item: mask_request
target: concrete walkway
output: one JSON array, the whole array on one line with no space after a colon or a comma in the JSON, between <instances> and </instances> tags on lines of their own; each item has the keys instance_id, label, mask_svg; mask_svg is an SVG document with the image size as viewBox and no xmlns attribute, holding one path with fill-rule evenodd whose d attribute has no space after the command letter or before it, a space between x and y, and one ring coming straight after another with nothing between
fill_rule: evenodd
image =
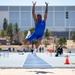
<instances>
[{"instance_id":1,"label":"concrete walkway","mask_svg":"<svg viewBox=\"0 0 75 75\"><path fill-rule=\"evenodd\" d=\"M45 68L43 69L50 68L75 68L75 53L70 53L72 54L66 53L65 52L62 56L56 57L55 58L55 53L52 54L48 53L37 53L37 56L32 55L34 54L28 53L1 53L0 60L0 68ZM64 64L66 60L66 56L65 58L66 54L68 54L69 58L68 56L69 62L71 64Z\"/></svg>"}]
</instances>

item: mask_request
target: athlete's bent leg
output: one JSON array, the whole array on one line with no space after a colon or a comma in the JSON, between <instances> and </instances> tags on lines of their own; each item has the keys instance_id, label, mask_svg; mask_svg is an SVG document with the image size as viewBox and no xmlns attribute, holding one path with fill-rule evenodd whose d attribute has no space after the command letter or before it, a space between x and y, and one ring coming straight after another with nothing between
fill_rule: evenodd
<instances>
[{"instance_id":1,"label":"athlete's bent leg","mask_svg":"<svg viewBox=\"0 0 75 75\"><path fill-rule=\"evenodd\" d=\"M36 49L38 49L38 48L41 43L41 39L38 39L38 43L36 45Z\"/></svg>"},{"instance_id":2,"label":"athlete's bent leg","mask_svg":"<svg viewBox=\"0 0 75 75\"><path fill-rule=\"evenodd\" d=\"M41 44L41 39L38 39L38 44L37 42L34 52L33 53L36 57L36 53L40 44Z\"/></svg>"},{"instance_id":3,"label":"athlete's bent leg","mask_svg":"<svg viewBox=\"0 0 75 75\"><path fill-rule=\"evenodd\" d=\"M30 41L29 40L25 40L24 43L25 45L30 43Z\"/></svg>"}]
</instances>

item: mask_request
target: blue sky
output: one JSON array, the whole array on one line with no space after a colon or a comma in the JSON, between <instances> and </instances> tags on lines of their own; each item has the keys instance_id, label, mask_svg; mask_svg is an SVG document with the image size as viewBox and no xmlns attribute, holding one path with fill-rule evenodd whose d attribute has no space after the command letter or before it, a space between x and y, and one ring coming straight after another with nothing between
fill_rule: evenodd
<instances>
[{"instance_id":1,"label":"blue sky","mask_svg":"<svg viewBox=\"0 0 75 75\"><path fill-rule=\"evenodd\" d=\"M35 0L33 1L37 1L37 4L35 5L40 6L45 5L45 1L48 2L49 2L49 6L61 6L59 5L63 6L66 5L64 6L70 5L68 6L73 6L71 5L75 6L75 0ZM32 6L32 2L33 0L0 0L0 6L9 5L9 6L12 5L17 5L15 6L19 5L24 6L25 4L25 6L29 5Z\"/></svg>"}]
</instances>

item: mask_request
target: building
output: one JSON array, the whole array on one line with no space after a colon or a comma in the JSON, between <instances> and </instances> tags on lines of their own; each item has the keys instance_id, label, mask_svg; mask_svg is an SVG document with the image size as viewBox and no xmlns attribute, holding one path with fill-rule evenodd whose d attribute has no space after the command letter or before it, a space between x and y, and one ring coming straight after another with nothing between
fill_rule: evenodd
<instances>
[{"instance_id":1,"label":"building","mask_svg":"<svg viewBox=\"0 0 75 75\"><path fill-rule=\"evenodd\" d=\"M6 38L0 38L0 45L6 45L7 41Z\"/></svg>"},{"instance_id":2,"label":"building","mask_svg":"<svg viewBox=\"0 0 75 75\"><path fill-rule=\"evenodd\" d=\"M52 31L54 36L58 36L62 35L60 36L65 36L69 38L70 40L70 33L75 30L75 5L71 3L69 6L69 3L65 4L60 3L62 4L49 5L48 18L47 17L46 28L47 28L51 31ZM23 2L19 4L20 3L15 4L15 2L13 5L11 1L9 5L8 3L2 4L0 6L0 29L2 29L4 17L5 18L8 20L8 23L12 23L13 24L18 23L20 30L23 31L28 29L32 27L34 27L34 22L32 16L32 5L30 4L25 4L24 6ZM40 5L36 5L36 14L41 13L43 17L45 10L45 4L41 5L43 4L38 4Z\"/></svg>"}]
</instances>

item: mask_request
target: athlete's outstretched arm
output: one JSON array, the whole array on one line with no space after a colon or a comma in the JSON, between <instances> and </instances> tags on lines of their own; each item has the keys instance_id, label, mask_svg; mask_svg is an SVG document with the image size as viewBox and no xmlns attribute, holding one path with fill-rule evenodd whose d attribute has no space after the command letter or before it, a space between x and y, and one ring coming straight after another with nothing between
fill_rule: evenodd
<instances>
[{"instance_id":1,"label":"athlete's outstretched arm","mask_svg":"<svg viewBox=\"0 0 75 75\"><path fill-rule=\"evenodd\" d=\"M45 2L46 6L44 17L44 21L46 22L48 11L48 4L49 3Z\"/></svg>"},{"instance_id":2,"label":"athlete's outstretched arm","mask_svg":"<svg viewBox=\"0 0 75 75\"><path fill-rule=\"evenodd\" d=\"M32 15L35 22L37 18L36 19L35 8L36 2L33 2L32 0L33 5L32 10Z\"/></svg>"}]
</instances>

